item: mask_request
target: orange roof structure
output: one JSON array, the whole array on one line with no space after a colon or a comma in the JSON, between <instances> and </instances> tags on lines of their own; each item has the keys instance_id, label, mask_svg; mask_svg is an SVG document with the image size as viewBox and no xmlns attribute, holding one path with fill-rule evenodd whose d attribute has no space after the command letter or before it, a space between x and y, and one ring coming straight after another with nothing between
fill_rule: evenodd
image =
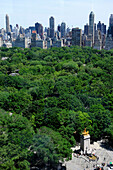
<instances>
[{"instance_id":1,"label":"orange roof structure","mask_svg":"<svg viewBox=\"0 0 113 170\"><path fill-rule=\"evenodd\" d=\"M35 29L33 32L32 30L32 33L36 33Z\"/></svg>"}]
</instances>

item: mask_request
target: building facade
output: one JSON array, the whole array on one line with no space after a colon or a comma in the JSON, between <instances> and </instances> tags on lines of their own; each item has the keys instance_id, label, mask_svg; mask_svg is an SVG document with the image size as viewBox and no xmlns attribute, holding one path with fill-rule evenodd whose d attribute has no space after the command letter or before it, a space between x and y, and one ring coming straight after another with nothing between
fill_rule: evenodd
<instances>
[{"instance_id":1,"label":"building facade","mask_svg":"<svg viewBox=\"0 0 113 170\"><path fill-rule=\"evenodd\" d=\"M81 46L82 44L82 30L78 28L73 28L72 31L72 45L74 45Z\"/></svg>"},{"instance_id":2,"label":"building facade","mask_svg":"<svg viewBox=\"0 0 113 170\"><path fill-rule=\"evenodd\" d=\"M106 25L103 23L102 22L101 29L102 34L106 34Z\"/></svg>"},{"instance_id":3,"label":"building facade","mask_svg":"<svg viewBox=\"0 0 113 170\"><path fill-rule=\"evenodd\" d=\"M54 17L51 16L49 20L50 30L50 38L53 38L55 33L55 28Z\"/></svg>"},{"instance_id":4,"label":"building facade","mask_svg":"<svg viewBox=\"0 0 113 170\"><path fill-rule=\"evenodd\" d=\"M112 36L113 39L113 15L112 13L109 19L109 25L108 32L108 36Z\"/></svg>"},{"instance_id":5,"label":"building facade","mask_svg":"<svg viewBox=\"0 0 113 170\"><path fill-rule=\"evenodd\" d=\"M35 28L38 35L39 33L40 38L43 39L43 28L42 24L41 24L37 22L36 24L35 22Z\"/></svg>"},{"instance_id":6,"label":"building facade","mask_svg":"<svg viewBox=\"0 0 113 170\"><path fill-rule=\"evenodd\" d=\"M6 33L7 33L11 32L10 27L9 21L9 17L6 13Z\"/></svg>"},{"instance_id":7,"label":"building facade","mask_svg":"<svg viewBox=\"0 0 113 170\"><path fill-rule=\"evenodd\" d=\"M102 25L100 20L97 25L97 30L100 30L101 32L102 27L101 29Z\"/></svg>"},{"instance_id":8,"label":"building facade","mask_svg":"<svg viewBox=\"0 0 113 170\"><path fill-rule=\"evenodd\" d=\"M92 43L94 43L94 14L91 10L91 12L89 16L89 34L93 35L92 36Z\"/></svg>"},{"instance_id":9,"label":"building facade","mask_svg":"<svg viewBox=\"0 0 113 170\"><path fill-rule=\"evenodd\" d=\"M85 25L84 26L84 34L87 35L89 34L89 25L87 24Z\"/></svg>"},{"instance_id":10,"label":"building facade","mask_svg":"<svg viewBox=\"0 0 113 170\"><path fill-rule=\"evenodd\" d=\"M61 38L65 38L66 34L66 25L63 21L61 24Z\"/></svg>"},{"instance_id":11,"label":"building facade","mask_svg":"<svg viewBox=\"0 0 113 170\"><path fill-rule=\"evenodd\" d=\"M112 13L109 19L109 27L112 26L113 26L113 15Z\"/></svg>"}]
</instances>

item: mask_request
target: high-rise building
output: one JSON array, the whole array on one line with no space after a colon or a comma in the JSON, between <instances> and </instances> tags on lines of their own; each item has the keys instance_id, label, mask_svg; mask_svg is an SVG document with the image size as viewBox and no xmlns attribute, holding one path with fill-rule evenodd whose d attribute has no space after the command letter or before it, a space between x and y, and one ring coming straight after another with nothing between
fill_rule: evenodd
<instances>
[{"instance_id":1,"label":"high-rise building","mask_svg":"<svg viewBox=\"0 0 113 170\"><path fill-rule=\"evenodd\" d=\"M84 26L84 34L87 35L89 34L89 25L87 24L85 25Z\"/></svg>"},{"instance_id":2,"label":"high-rise building","mask_svg":"<svg viewBox=\"0 0 113 170\"><path fill-rule=\"evenodd\" d=\"M68 28L67 26L66 33L69 34L70 30L69 26Z\"/></svg>"},{"instance_id":3,"label":"high-rise building","mask_svg":"<svg viewBox=\"0 0 113 170\"><path fill-rule=\"evenodd\" d=\"M40 38L43 39L43 28L42 24L41 24L37 22L36 24L35 22L35 28L38 35L39 33Z\"/></svg>"},{"instance_id":4,"label":"high-rise building","mask_svg":"<svg viewBox=\"0 0 113 170\"><path fill-rule=\"evenodd\" d=\"M97 30L100 30L101 32L102 27L101 29L102 25L100 20L97 25Z\"/></svg>"},{"instance_id":5,"label":"high-rise building","mask_svg":"<svg viewBox=\"0 0 113 170\"><path fill-rule=\"evenodd\" d=\"M95 35L97 28L97 26L95 22L94 24L94 35Z\"/></svg>"},{"instance_id":6,"label":"high-rise building","mask_svg":"<svg viewBox=\"0 0 113 170\"><path fill-rule=\"evenodd\" d=\"M31 35L34 30L35 32L35 27L34 26L30 26L29 29L31 31Z\"/></svg>"},{"instance_id":7,"label":"high-rise building","mask_svg":"<svg viewBox=\"0 0 113 170\"><path fill-rule=\"evenodd\" d=\"M105 23L102 23L101 28L101 30L102 34L106 34L106 25L103 24Z\"/></svg>"},{"instance_id":8,"label":"high-rise building","mask_svg":"<svg viewBox=\"0 0 113 170\"><path fill-rule=\"evenodd\" d=\"M49 28L45 27L44 32L48 33L47 32L47 29Z\"/></svg>"},{"instance_id":9,"label":"high-rise building","mask_svg":"<svg viewBox=\"0 0 113 170\"><path fill-rule=\"evenodd\" d=\"M11 32L13 32L13 28L11 24L10 27Z\"/></svg>"},{"instance_id":10,"label":"high-rise building","mask_svg":"<svg viewBox=\"0 0 113 170\"><path fill-rule=\"evenodd\" d=\"M96 30L95 35L95 40L94 47L92 48L99 50L103 49L102 48L102 44L101 31L100 30Z\"/></svg>"},{"instance_id":11,"label":"high-rise building","mask_svg":"<svg viewBox=\"0 0 113 170\"><path fill-rule=\"evenodd\" d=\"M19 29L19 25L17 24L16 23L16 28Z\"/></svg>"},{"instance_id":12,"label":"high-rise building","mask_svg":"<svg viewBox=\"0 0 113 170\"><path fill-rule=\"evenodd\" d=\"M28 48L29 48L28 42L26 37L22 38L20 38L19 35L15 41L13 41L12 46L15 47Z\"/></svg>"},{"instance_id":13,"label":"high-rise building","mask_svg":"<svg viewBox=\"0 0 113 170\"><path fill-rule=\"evenodd\" d=\"M61 26L59 25L58 24L57 29L60 33L61 31Z\"/></svg>"},{"instance_id":14,"label":"high-rise building","mask_svg":"<svg viewBox=\"0 0 113 170\"><path fill-rule=\"evenodd\" d=\"M113 15L112 13L109 19L109 27L112 26L113 26Z\"/></svg>"},{"instance_id":15,"label":"high-rise building","mask_svg":"<svg viewBox=\"0 0 113 170\"><path fill-rule=\"evenodd\" d=\"M107 36L106 38L105 45L105 49L108 50L113 49L113 40L111 36Z\"/></svg>"},{"instance_id":16,"label":"high-rise building","mask_svg":"<svg viewBox=\"0 0 113 170\"><path fill-rule=\"evenodd\" d=\"M73 28L72 31L72 45L76 45L81 46L82 44L82 30L78 28Z\"/></svg>"},{"instance_id":17,"label":"high-rise building","mask_svg":"<svg viewBox=\"0 0 113 170\"><path fill-rule=\"evenodd\" d=\"M89 34L93 35L92 36L92 41L94 44L94 14L91 10L91 12L89 16Z\"/></svg>"},{"instance_id":18,"label":"high-rise building","mask_svg":"<svg viewBox=\"0 0 113 170\"><path fill-rule=\"evenodd\" d=\"M106 34L106 24L105 26L103 22L102 24L100 20L97 25L97 30L99 30L102 34Z\"/></svg>"},{"instance_id":19,"label":"high-rise building","mask_svg":"<svg viewBox=\"0 0 113 170\"><path fill-rule=\"evenodd\" d=\"M55 29L54 17L51 16L49 20L50 30L50 38L53 38L54 37Z\"/></svg>"},{"instance_id":20,"label":"high-rise building","mask_svg":"<svg viewBox=\"0 0 113 170\"><path fill-rule=\"evenodd\" d=\"M24 33L24 30L21 25L20 28L19 33L22 34Z\"/></svg>"},{"instance_id":21,"label":"high-rise building","mask_svg":"<svg viewBox=\"0 0 113 170\"><path fill-rule=\"evenodd\" d=\"M108 35L111 35L113 38L113 15L112 13L109 19L109 22Z\"/></svg>"},{"instance_id":22,"label":"high-rise building","mask_svg":"<svg viewBox=\"0 0 113 170\"><path fill-rule=\"evenodd\" d=\"M47 31L47 37L50 37L50 28L48 28Z\"/></svg>"},{"instance_id":23,"label":"high-rise building","mask_svg":"<svg viewBox=\"0 0 113 170\"><path fill-rule=\"evenodd\" d=\"M62 22L61 25L61 38L65 38L66 34L66 23Z\"/></svg>"},{"instance_id":24,"label":"high-rise building","mask_svg":"<svg viewBox=\"0 0 113 170\"><path fill-rule=\"evenodd\" d=\"M10 30L9 17L6 13L6 33L12 32Z\"/></svg>"},{"instance_id":25,"label":"high-rise building","mask_svg":"<svg viewBox=\"0 0 113 170\"><path fill-rule=\"evenodd\" d=\"M113 26L110 26L108 30L108 35L112 36L113 39Z\"/></svg>"}]
</instances>

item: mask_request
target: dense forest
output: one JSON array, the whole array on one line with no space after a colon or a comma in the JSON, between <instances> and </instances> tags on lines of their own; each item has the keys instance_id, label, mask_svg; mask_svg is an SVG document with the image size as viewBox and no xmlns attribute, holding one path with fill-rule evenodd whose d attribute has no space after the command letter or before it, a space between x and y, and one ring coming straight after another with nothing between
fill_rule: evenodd
<instances>
[{"instance_id":1,"label":"dense forest","mask_svg":"<svg viewBox=\"0 0 113 170\"><path fill-rule=\"evenodd\" d=\"M113 145L113 51L106 51L104 50L100 51L89 48L82 48L75 46L77 47L50 48L52 49L45 50L38 48L25 49L19 48L0 48L0 147L0 169L12 170L19 169L17 170L29 169L34 166L37 167L42 167L48 164L53 167L57 164L59 160L63 160L63 158L71 159L71 146L75 146L77 141L79 141L81 132L86 128L89 130L91 137L91 142L96 141L106 137L109 141L109 145Z\"/></svg>"}]
</instances>

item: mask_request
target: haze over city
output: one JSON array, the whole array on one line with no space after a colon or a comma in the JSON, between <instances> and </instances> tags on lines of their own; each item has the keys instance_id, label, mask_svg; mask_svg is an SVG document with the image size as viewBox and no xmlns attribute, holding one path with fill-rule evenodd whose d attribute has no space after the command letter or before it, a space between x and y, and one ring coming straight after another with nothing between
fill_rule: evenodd
<instances>
[{"instance_id":1,"label":"haze over city","mask_svg":"<svg viewBox=\"0 0 113 170\"><path fill-rule=\"evenodd\" d=\"M10 18L10 23L14 26L17 24L22 26L26 28L31 25L31 26L35 24L37 21L43 24L43 26L48 26L49 24L49 20L47 19L51 16L55 16L55 28L59 23L64 22L66 22L67 26L71 27L69 28L75 27L79 27L83 29L84 24L88 23L88 19L90 11L93 10L95 14L95 22L101 21L105 23L108 27L109 18L111 13L112 15L113 11L113 1L111 0L106 1L104 0L84 0L78 0L80 1L74 0L59 0L55 1L51 0L41 0L43 1L36 0L30 1L32 0L21 0L17 1L13 0L3 0L5 1L1 1L0 20L0 28L5 28L5 18L6 12L9 16Z\"/></svg>"}]
</instances>

